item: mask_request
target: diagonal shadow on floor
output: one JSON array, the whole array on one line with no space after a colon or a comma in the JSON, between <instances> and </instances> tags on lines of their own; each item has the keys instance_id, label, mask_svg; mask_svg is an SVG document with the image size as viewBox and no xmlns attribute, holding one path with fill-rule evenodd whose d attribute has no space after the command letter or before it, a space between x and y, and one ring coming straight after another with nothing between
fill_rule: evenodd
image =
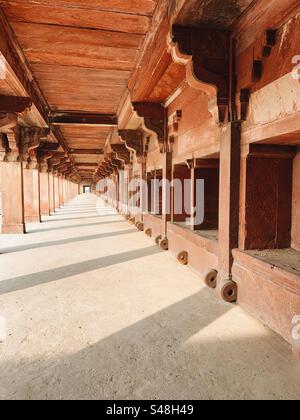
<instances>
[{"instance_id":1,"label":"diagonal shadow on floor","mask_svg":"<svg viewBox=\"0 0 300 420\"><path fill-rule=\"evenodd\" d=\"M69 217L58 219L57 218L50 220L42 220L42 223L60 222L71 221L82 220L87 219L91 219L105 217L120 217L120 215L119 214L115 214L111 213L113 214L99 214L92 216L81 217L75 218L69 218ZM60 214L52 214L51 218L52 217L60 216Z\"/></svg>"},{"instance_id":2,"label":"diagonal shadow on floor","mask_svg":"<svg viewBox=\"0 0 300 420\"><path fill-rule=\"evenodd\" d=\"M45 271L0 281L0 295L30 288L35 286L52 282L89 272L103 268L124 263L129 261L164 252L155 246L145 248L126 252L118 254L110 255L99 258L78 263L48 270Z\"/></svg>"},{"instance_id":3,"label":"diagonal shadow on floor","mask_svg":"<svg viewBox=\"0 0 300 420\"><path fill-rule=\"evenodd\" d=\"M54 241L40 243L8 248L0 249L0 254L4 254L13 253L37 249L63 245L70 244L78 242L90 241L94 240L107 238L130 234L133 233L137 233L136 229L131 229L127 230L113 232L109 232L95 235L84 236Z\"/></svg>"},{"instance_id":4,"label":"diagonal shadow on floor","mask_svg":"<svg viewBox=\"0 0 300 420\"><path fill-rule=\"evenodd\" d=\"M85 214L90 215L88 214L95 215L95 217L98 213L96 209L92 210L72 211L60 211L56 213L59 215L65 216L72 215L76 215Z\"/></svg>"},{"instance_id":5,"label":"diagonal shadow on floor","mask_svg":"<svg viewBox=\"0 0 300 420\"><path fill-rule=\"evenodd\" d=\"M108 400L171 399L175 400L266 399L299 398L300 386L299 368L293 363L287 344L274 334L266 330L265 335L251 336L246 334L230 335L222 334L222 329L212 326L229 313L234 306L224 304L213 298L208 289L203 289L198 292L128 326L123 321L127 311L121 308L118 314L120 330L105 337L105 331L109 329L110 319L101 320L92 326L99 329L104 338L93 344L86 343L85 347L73 354L68 351L58 355L53 348L53 357L39 357L1 362L0 395L1 399L93 399ZM73 341L82 343L91 327L84 320L81 328L73 333ZM68 331L61 316L61 320L56 327L58 331ZM57 346L65 339L56 334ZM206 329L205 335L198 334Z\"/></svg>"},{"instance_id":6,"label":"diagonal shadow on floor","mask_svg":"<svg viewBox=\"0 0 300 420\"><path fill-rule=\"evenodd\" d=\"M126 221L124 220L112 220L114 221L110 221L95 223L91 223L76 225L78 224L70 225L63 225L60 227L51 228L47 229L28 229L27 234L38 233L48 232L53 231L57 231L61 230L79 228L83 227L100 226L111 224L126 223ZM66 219L66 221L72 220L70 219Z\"/></svg>"}]
</instances>

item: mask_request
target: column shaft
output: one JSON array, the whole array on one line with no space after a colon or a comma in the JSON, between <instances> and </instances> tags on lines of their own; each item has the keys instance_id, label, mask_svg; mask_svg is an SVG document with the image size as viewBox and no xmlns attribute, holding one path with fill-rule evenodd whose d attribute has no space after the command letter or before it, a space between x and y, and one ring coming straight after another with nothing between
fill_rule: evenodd
<instances>
[{"instance_id":1,"label":"column shaft","mask_svg":"<svg viewBox=\"0 0 300 420\"><path fill-rule=\"evenodd\" d=\"M23 170L21 162L0 162L0 190L2 194L2 207L3 215L2 234L25 234L24 207L23 184Z\"/></svg>"}]
</instances>

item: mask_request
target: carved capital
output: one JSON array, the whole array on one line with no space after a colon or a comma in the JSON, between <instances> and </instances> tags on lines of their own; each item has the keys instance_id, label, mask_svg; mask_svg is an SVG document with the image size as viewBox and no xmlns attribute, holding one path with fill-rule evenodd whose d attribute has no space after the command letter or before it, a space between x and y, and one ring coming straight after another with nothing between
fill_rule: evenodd
<instances>
[{"instance_id":1,"label":"carved capital","mask_svg":"<svg viewBox=\"0 0 300 420\"><path fill-rule=\"evenodd\" d=\"M37 156L37 150L35 149L33 149L29 151L29 157L27 161L28 162L26 167L28 168L26 169L38 169L39 167Z\"/></svg>"},{"instance_id":2,"label":"carved capital","mask_svg":"<svg viewBox=\"0 0 300 420\"><path fill-rule=\"evenodd\" d=\"M41 151L38 155L38 159L39 167L40 172L44 173L49 172L50 169L49 164L50 159L53 157L53 154L49 152L50 153L41 153Z\"/></svg>"},{"instance_id":3,"label":"carved capital","mask_svg":"<svg viewBox=\"0 0 300 420\"><path fill-rule=\"evenodd\" d=\"M8 147L7 152L5 157L5 161L10 162L15 162L19 160L20 152L20 130L18 126L17 126L13 128L9 130L8 130L6 134L8 142Z\"/></svg>"},{"instance_id":4,"label":"carved capital","mask_svg":"<svg viewBox=\"0 0 300 420\"><path fill-rule=\"evenodd\" d=\"M8 148L8 142L7 137L4 133L0 133L0 162L5 160L5 158Z\"/></svg>"},{"instance_id":5,"label":"carved capital","mask_svg":"<svg viewBox=\"0 0 300 420\"><path fill-rule=\"evenodd\" d=\"M54 156L54 157L49 159L49 163L48 164L50 172L51 172L56 175L58 174L57 167L60 163L61 161L61 157L59 156Z\"/></svg>"},{"instance_id":6,"label":"carved capital","mask_svg":"<svg viewBox=\"0 0 300 420\"><path fill-rule=\"evenodd\" d=\"M18 118L16 114L12 113L8 113L4 114L0 114L0 123L1 143L1 159L5 161L17 161L19 158L20 134L20 131L18 125Z\"/></svg>"},{"instance_id":7,"label":"carved capital","mask_svg":"<svg viewBox=\"0 0 300 420\"><path fill-rule=\"evenodd\" d=\"M20 130L21 142L20 147L21 157L23 161L27 161L29 157L30 153L30 151L38 148L42 139L46 137L50 132L48 129L36 127L21 127Z\"/></svg>"}]
</instances>

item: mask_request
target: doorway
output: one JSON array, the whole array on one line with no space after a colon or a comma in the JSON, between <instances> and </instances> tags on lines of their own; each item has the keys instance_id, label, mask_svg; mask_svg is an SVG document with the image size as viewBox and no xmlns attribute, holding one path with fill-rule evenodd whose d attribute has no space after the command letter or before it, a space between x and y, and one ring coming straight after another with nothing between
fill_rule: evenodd
<instances>
[{"instance_id":1,"label":"doorway","mask_svg":"<svg viewBox=\"0 0 300 420\"><path fill-rule=\"evenodd\" d=\"M84 186L83 189L83 193L86 194L90 194L91 192L91 186Z\"/></svg>"}]
</instances>

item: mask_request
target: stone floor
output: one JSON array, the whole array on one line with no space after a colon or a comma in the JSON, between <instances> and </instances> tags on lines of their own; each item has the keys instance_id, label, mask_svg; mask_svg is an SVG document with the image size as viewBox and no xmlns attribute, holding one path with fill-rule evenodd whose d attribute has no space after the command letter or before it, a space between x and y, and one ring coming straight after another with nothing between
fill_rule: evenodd
<instances>
[{"instance_id":1,"label":"stone floor","mask_svg":"<svg viewBox=\"0 0 300 420\"><path fill-rule=\"evenodd\" d=\"M214 292L205 288L196 275L186 267L181 266L167 253L161 252L148 237L139 232L90 194L78 198L40 225L29 226L29 234L24 236L1 236L0 241L0 317L7 320L7 337L0 345L0 399L300 399L300 367L292 357L290 346L237 306L225 304L215 297Z\"/></svg>"}]
</instances>

